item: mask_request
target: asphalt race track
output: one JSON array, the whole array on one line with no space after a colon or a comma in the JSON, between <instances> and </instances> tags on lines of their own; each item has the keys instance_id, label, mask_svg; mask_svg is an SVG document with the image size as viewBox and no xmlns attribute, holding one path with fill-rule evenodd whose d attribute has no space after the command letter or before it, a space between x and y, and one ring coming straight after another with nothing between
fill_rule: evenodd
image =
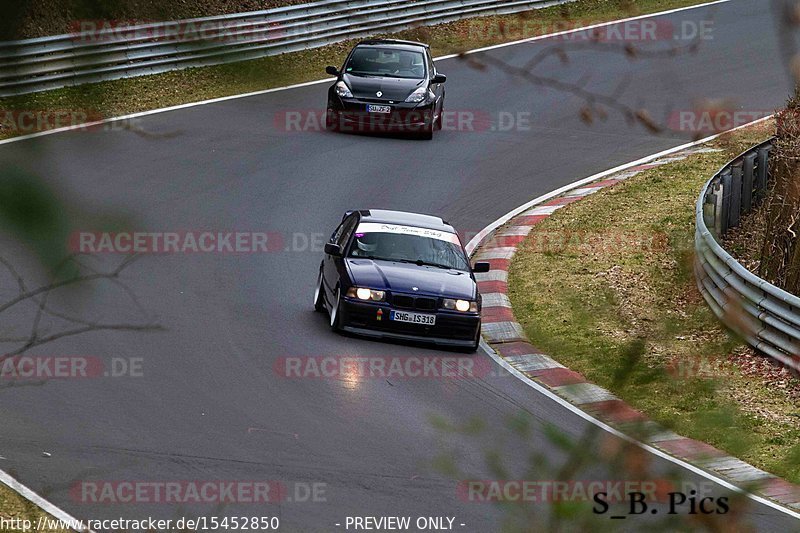
<instances>
[{"instance_id":1,"label":"asphalt race track","mask_svg":"<svg viewBox=\"0 0 800 533\"><path fill-rule=\"evenodd\" d=\"M499 448L507 466L520 477L531 449L542 453L557 467L565 458L537 423L529 439L514 438L505 421L521 411L577 440L589 426L587 422L501 371L475 379L287 379L274 372L275 361L288 356L355 355L385 357L463 357L423 347L379 342L331 334L325 316L312 312L312 296L322 245L346 209L379 207L439 214L464 232L473 233L522 203L578 179L691 140L691 132L652 135L611 109L608 120L587 124L578 117L583 101L560 90L536 86L490 66L478 71L457 58L440 61L437 69L448 75L446 108L478 115L477 131L444 130L430 142L383 136L283 131L281 118L286 112L322 110L327 83L146 116L131 130L60 133L0 146L0 162L37 175L76 208L75 229L93 230L92 222L120 216L128 229L157 230L269 231L280 245L273 253L148 255L133 263L121 276L146 311L166 329L161 332L93 332L56 341L30 353L43 356L69 354L141 359L142 377L50 381L41 386L15 387L0 391L0 467L78 518L214 515L280 516L284 531L337 531L348 515L454 516L457 531L499 531L504 513L494 506L463 501L456 492L458 478L492 478L483 461L486 448ZM731 99L742 109L761 113L780 106L789 92L788 76L778 56L773 16L767 3L750 0L667 14L660 22L677 26L687 21L713 20L713 31L694 54L629 58L616 47L591 46L571 53L568 65L551 56L535 72L605 93L625 81L619 100L635 108L646 107L659 122L705 98ZM325 484L324 501L262 505L238 503L223 507L134 503L113 505L83 503L69 488L78 480L264 480L278 480L291 488L313 483ZM62 304L94 318L123 319L139 316L116 286L101 284ZM751 501L744 517L763 531L797 529L793 517ZM545 40L480 53L518 66L555 43ZM2 251L31 281L44 277L29 251L3 236ZM479 436L451 435L437 428L435 418L459 425L479 418L488 428ZM453 480L431 465L446 448L464 472ZM598 461L580 479L609 477L597 442L585 450ZM596 529L642 527L649 518L635 517L614 523L596 516ZM499 116L526 117L530 112L530 127L499 128ZM677 468L665 460L652 458L653 478ZM110 267L121 257L105 254L95 264ZM673 43L644 43L647 49L663 49ZM13 319L23 325L32 318L22 312ZM16 288L3 277L2 294ZM475 360L495 365L481 352Z\"/></svg>"}]
</instances>

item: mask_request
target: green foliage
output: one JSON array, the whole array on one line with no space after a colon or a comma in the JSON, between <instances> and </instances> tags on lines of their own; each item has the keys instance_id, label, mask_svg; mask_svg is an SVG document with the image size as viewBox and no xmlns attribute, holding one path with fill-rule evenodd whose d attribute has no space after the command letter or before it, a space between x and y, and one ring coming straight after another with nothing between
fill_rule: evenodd
<instances>
[{"instance_id":1,"label":"green foliage","mask_svg":"<svg viewBox=\"0 0 800 533\"><path fill-rule=\"evenodd\" d=\"M47 184L37 176L29 174L15 167L4 168L0 176L0 229L12 235L32 249L47 268L54 270L68 254L67 249L69 227L65 213L66 208Z\"/></svg>"}]
</instances>

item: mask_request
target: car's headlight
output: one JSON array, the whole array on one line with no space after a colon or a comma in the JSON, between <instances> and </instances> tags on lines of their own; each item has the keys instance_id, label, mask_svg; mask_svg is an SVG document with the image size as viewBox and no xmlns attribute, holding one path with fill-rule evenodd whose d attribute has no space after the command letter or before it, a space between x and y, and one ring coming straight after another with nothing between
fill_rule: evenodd
<instances>
[{"instance_id":1,"label":"car's headlight","mask_svg":"<svg viewBox=\"0 0 800 533\"><path fill-rule=\"evenodd\" d=\"M470 312L474 313L478 312L478 306L476 301L471 301L459 299L449 299L445 298L442 305L445 309L452 310L456 310L462 312Z\"/></svg>"},{"instance_id":2,"label":"car's headlight","mask_svg":"<svg viewBox=\"0 0 800 533\"><path fill-rule=\"evenodd\" d=\"M420 87L410 94L405 101L409 103L418 103L424 101L427 97L434 98L434 94L426 87Z\"/></svg>"},{"instance_id":3,"label":"car's headlight","mask_svg":"<svg viewBox=\"0 0 800 533\"><path fill-rule=\"evenodd\" d=\"M352 98L353 94L347 86L343 81L339 81L335 86L335 91L338 96L344 98Z\"/></svg>"},{"instance_id":4,"label":"car's headlight","mask_svg":"<svg viewBox=\"0 0 800 533\"><path fill-rule=\"evenodd\" d=\"M367 300L376 301L383 301L385 298L385 292L383 291L359 287L351 287L347 292L347 296L352 298L356 298L360 300L369 301Z\"/></svg>"}]
</instances>

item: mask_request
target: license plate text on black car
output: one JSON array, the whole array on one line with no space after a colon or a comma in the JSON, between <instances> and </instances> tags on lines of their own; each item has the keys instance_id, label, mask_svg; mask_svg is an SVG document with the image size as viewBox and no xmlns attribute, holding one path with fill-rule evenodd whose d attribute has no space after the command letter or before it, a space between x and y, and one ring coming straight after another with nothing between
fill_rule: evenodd
<instances>
[{"instance_id":1,"label":"license plate text on black car","mask_svg":"<svg viewBox=\"0 0 800 533\"><path fill-rule=\"evenodd\" d=\"M367 105L367 111L370 113L380 113L387 114L391 113L391 106L375 105Z\"/></svg>"},{"instance_id":2,"label":"license plate text on black car","mask_svg":"<svg viewBox=\"0 0 800 533\"><path fill-rule=\"evenodd\" d=\"M436 317L435 315L409 312L395 311L394 310L390 312L390 320L424 325L435 325Z\"/></svg>"}]
</instances>

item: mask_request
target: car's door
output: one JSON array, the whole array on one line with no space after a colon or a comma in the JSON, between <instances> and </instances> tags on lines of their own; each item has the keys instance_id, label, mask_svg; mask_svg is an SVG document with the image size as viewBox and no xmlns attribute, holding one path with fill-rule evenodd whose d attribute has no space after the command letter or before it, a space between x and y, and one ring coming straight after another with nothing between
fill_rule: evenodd
<instances>
[{"instance_id":1,"label":"car's door","mask_svg":"<svg viewBox=\"0 0 800 533\"><path fill-rule=\"evenodd\" d=\"M339 276L344 267L344 259L340 256L336 256L326 253L323 259L323 284L328 298L332 297L333 291L339 280ZM331 236L328 242L342 246L342 254L346 253L346 245L356 226L358 221L357 213L352 213L346 216Z\"/></svg>"}]
</instances>

